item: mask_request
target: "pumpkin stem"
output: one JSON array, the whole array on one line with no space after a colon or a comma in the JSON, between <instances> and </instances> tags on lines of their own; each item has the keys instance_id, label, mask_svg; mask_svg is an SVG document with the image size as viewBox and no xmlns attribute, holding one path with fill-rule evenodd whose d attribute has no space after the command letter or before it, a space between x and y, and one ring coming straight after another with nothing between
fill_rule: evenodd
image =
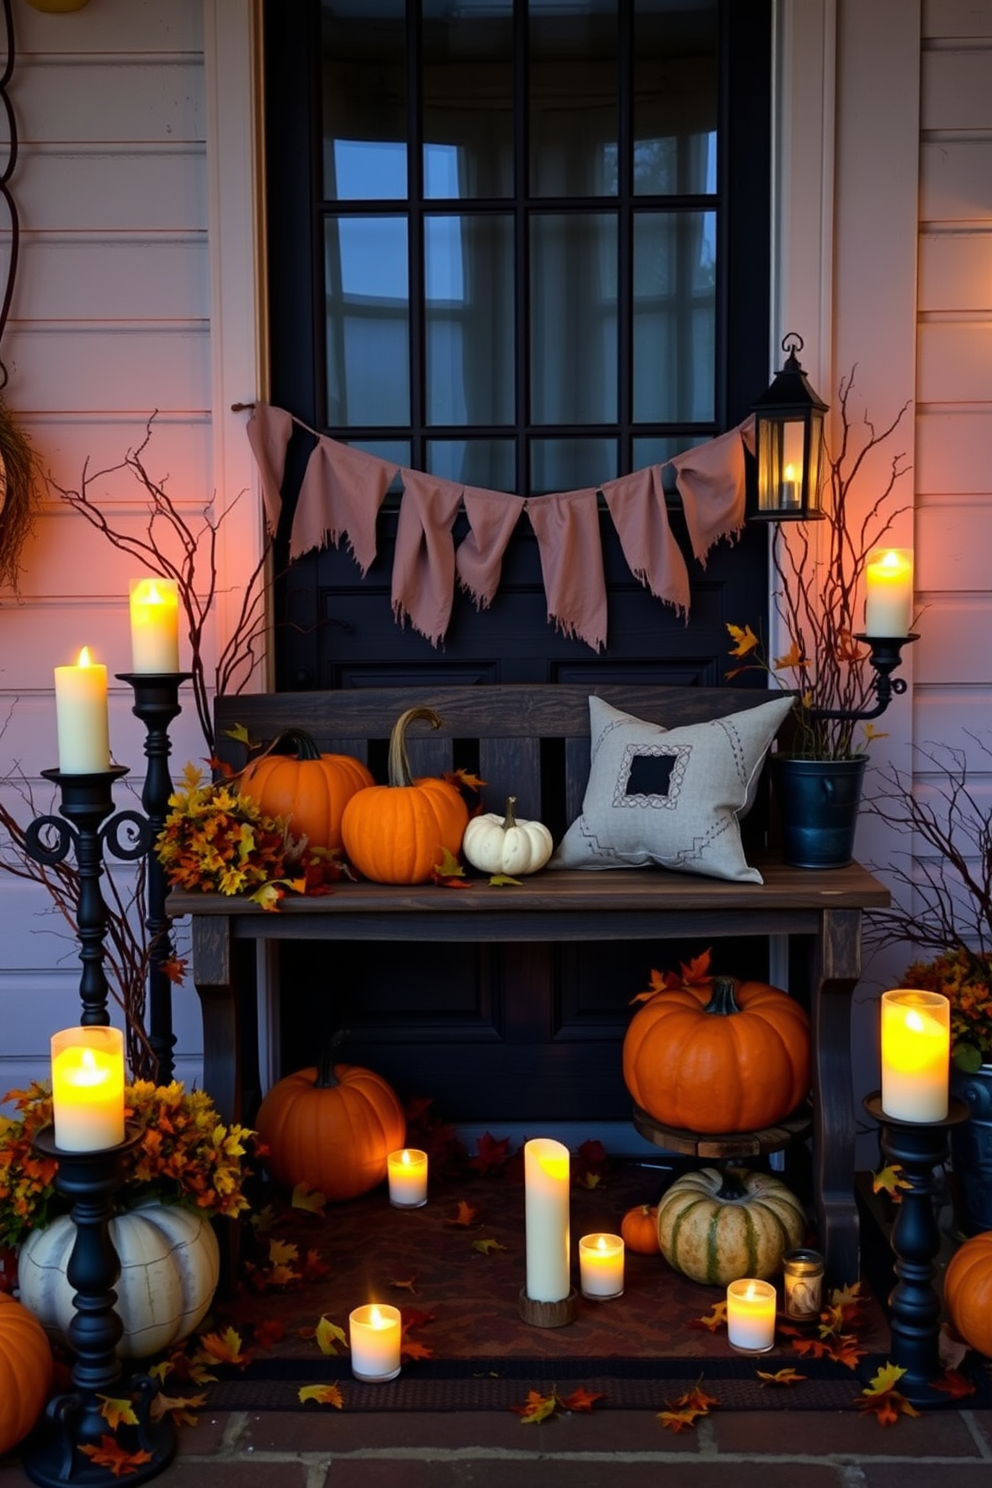
<instances>
[{"instance_id":1,"label":"pumpkin stem","mask_svg":"<svg viewBox=\"0 0 992 1488\"><path fill-rule=\"evenodd\" d=\"M340 1045L346 1036L347 1030L341 1028L336 1031L329 1044L321 1052L318 1058L317 1075L315 1082L315 1088L323 1089L336 1087L340 1083L334 1071L334 1063Z\"/></svg>"},{"instance_id":2,"label":"pumpkin stem","mask_svg":"<svg viewBox=\"0 0 992 1488\"><path fill-rule=\"evenodd\" d=\"M388 785L411 787L413 779L406 747L406 732L410 723L416 720L421 720L429 723L433 729L440 728L442 721L440 717L434 710L427 707L419 706L407 710L399 718L393 728L390 738L388 761Z\"/></svg>"},{"instance_id":3,"label":"pumpkin stem","mask_svg":"<svg viewBox=\"0 0 992 1488\"><path fill-rule=\"evenodd\" d=\"M294 755L301 761L312 761L321 759L320 750L310 734L297 728L288 728L280 732L260 757L271 755Z\"/></svg>"},{"instance_id":4,"label":"pumpkin stem","mask_svg":"<svg viewBox=\"0 0 992 1488\"><path fill-rule=\"evenodd\" d=\"M730 1016L741 1011L735 997L735 991L740 984L737 978L723 976L713 978L711 997L704 1009L705 1013L720 1016Z\"/></svg>"},{"instance_id":5,"label":"pumpkin stem","mask_svg":"<svg viewBox=\"0 0 992 1488\"><path fill-rule=\"evenodd\" d=\"M516 796L508 796L505 811L505 815L502 827L505 832L515 828L517 824L513 809L516 801Z\"/></svg>"},{"instance_id":6,"label":"pumpkin stem","mask_svg":"<svg viewBox=\"0 0 992 1488\"><path fill-rule=\"evenodd\" d=\"M742 1198L746 1193L746 1188L743 1181L745 1174L745 1170L726 1165L722 1173L722 1184L715 1197L721 1200L730 1200Z\"/></svg>"}]
</instances>

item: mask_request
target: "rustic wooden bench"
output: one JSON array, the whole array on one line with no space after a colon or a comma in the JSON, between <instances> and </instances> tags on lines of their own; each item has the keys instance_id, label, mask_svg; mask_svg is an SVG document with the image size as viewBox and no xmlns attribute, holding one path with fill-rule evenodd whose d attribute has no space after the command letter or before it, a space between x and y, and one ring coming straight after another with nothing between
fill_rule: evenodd
<instances>
[{"instance_id":1,"label":"rustic wooden bench","mask_svg":"<svg viewBox=\"0 0 992 1488\"><path fill-rule=\"evenodd\" d=\"M759 802L749 817L749 859L761 868L764 884L738 883L657 869L545 870L510 890L492 890L484 877L459 891L344 881L327 897L285 899L274 914L236 898L173 891L167 903L171 917L191 916L192 977L201 1001L204 1035L204 1084L227 1119L250 1114L259 1089L255 1004L255 952L257 941L442 941L522 943L670 939L674 937L788 937L791 991L809 1007L813 1033L813 1196L830 1279L840 1285L858 1276L858 1233L854 1191L855 1117L850 1054L850 1004L860 973L862 910L888 904L886 888L858 864L826 872L785 867L768 849L768 804ZM485 809L497 809L513 793L520 817L539 817L559 832L580 813L589 767L588 686L493 686L402 688L226 697L216 700L217 735L240 723L254 740L268 741L289 724L309 731L323 750L349 753L368 760L379 776L391 724L415 699L435 709L444 722L438 732L408 734L411 763L416 775L468 767L486 780ZM715 718L768 700L757 690L605 684L592 689L615 707L669 728ZM232 763L244 762L236 746L230 746Z\"/></svg>"}]
</instances>

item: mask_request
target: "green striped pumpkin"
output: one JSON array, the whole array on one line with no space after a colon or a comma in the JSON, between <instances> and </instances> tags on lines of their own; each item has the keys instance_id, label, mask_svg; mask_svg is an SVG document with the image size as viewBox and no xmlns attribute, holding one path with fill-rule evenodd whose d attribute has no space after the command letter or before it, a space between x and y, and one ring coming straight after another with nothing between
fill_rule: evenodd
<instances>
[{"instance_id":1,"label":"green striped pumpkin","mask_svg":"<svg viewBox=\"0 0 992 1488\"><path fill-rule=\"evenodd\" d=\"M769 1279L778 1272L784 1252L802 1243L806 1226L805 1212L799 1200L776 1176L728 1168L724 1175L711 1167L678 1177L659 1201L657 1218L660 1249L672 1268L700 1283L724 1286L741 1278Z\"/></svg>"}]
</instances>

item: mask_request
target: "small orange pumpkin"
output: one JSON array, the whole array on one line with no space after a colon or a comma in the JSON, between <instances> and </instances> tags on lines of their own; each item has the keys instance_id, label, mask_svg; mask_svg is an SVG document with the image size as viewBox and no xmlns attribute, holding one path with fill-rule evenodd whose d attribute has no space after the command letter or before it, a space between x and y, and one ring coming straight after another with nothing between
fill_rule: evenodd
<instances>
[{"instance_id":1,"label":"small orange pumpkin","mask_svg":"<svg viewBox=\"0 0 992 1488\"><path fill-rule=\"evenodd\" d=\"M983 1232L964 1241L951 1257L944 1276L943 1295L950 1322L959 1335L972 1347L988 1357L992 1357L992 1232Z\"/></svg>"},{"instance_id":2,"label":"small orange pumpkin","mask_svg":"<svg viewBox=\"0 0 992 1488\"><path fill-rule=\"evenodd\" d=\"M369 1069L345 1064L334 1065L329 1052L317 1067L301 1070L278 1081L264 1097L255 1123L258 1137L268 1150L265 1163L274 1181L290 1189L302 1182L333 1200L350 1199L368 1191L386 1178L388 1153L405 1146L406 1124L400 1101L386 1080Z\"/></svg>"},{"instance_id":3,"label":"small orange pumpkin","mask_svg":"<svg viewBox=\"0 0 992 1488\"><path fill-rule=\"evenodd\" d=\"M621 1224L621 1235L627 1248L635 1253L647 1255L660 1254L660 1248L657 1225L657 1206L642 1204L629 1209L623 1217Z\"/></svg>"},{"instance_id":4,"label":"small orange pumpkin","mask_svg":"<svg viewBox=\"0 0 992 1488\"><path fill-rule=\"evenodd\" d=\"M633 1099L661 1125L702 1133L728 1133L763 1129L790 1114L808 1094L811 1076L809 1019L803 1008L786 993L767 984L719 977L655 994L634 1014L623 1044L623 1075Z\"/></svg>"},{"instance_id":5,"label":"small orange pumpkin","mask_svg":"<svg viewBox=\"0 0 992 1488\"><path fill-rule=\"evenodd\" d=\"M31 1431L42 1411L52 1386L54 1366L50 1345L41 1324L26 1307L5 1293L0 1293L0 1457L10 1451Z\"/></svg>"},{"instance_id":6,"label":"small orange pumpkin","mask_svg":"<svg viewBox=\"0 0 992 1488\"><path fill-rule=\"evenodd\" d=\"M388 785L361 790L348 801L342 820L343 845L350 862L366 877L378 883L414 884L428 881L446 849L453 857L459 852L470 813L455 784L432 776L413 781L405 741L407 728L413 720L428 721L435 730L442 722L434 710L419 706L403 713L392 729L388 761Z\"/></svg>"},{"instance_id":7,"label":"small orange pumpkin","mask_svg":"<svg viewBox=\"0 0 992 1488\"><path fill-rule=\"evenodd\" d=\"M362 762L350 756L339 754L322 754L311 736L302 730L288 729L279 734L263 755L248 764L240 776L239 791L254 801L266 816L289 818L289 829L294 836L306 836L311 846L337 850L342 849L341 820L346 804L358 791L374 785L374 777Z\"/></svg>"}]
</instances>

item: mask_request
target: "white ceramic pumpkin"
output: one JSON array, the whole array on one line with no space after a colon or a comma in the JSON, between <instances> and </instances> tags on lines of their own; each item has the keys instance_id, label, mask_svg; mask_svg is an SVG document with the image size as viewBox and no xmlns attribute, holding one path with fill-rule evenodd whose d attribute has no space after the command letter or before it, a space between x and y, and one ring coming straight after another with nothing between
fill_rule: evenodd
<instances>
[{"instance_id":1,"label":"white ceramic pumpkin","mask_svg":"<svg viewBox=\"0 0 992 1488\"><path fill-rule=\"evenodd\" d=\"M110 1234L121 1263L116 1309L125 1329L117 1351L125 1358L146 1358L180 1342L195 1330L210 1309L219 1276L219 1245L210 1223L202 1216L182 1206L151 1204L121 1214L111 1221ZM70 1216L62 1216L43 1229L31 1232L17 1256L20 1299L52 1336L64 1335L73 1316L73 1289L65 1275L75 1236L75 1227Z\"/></svg>"},{"instance_id":2,"label":"white ceramic pumpkin","mask_svg":"<svg viewBox=\"0 0 992 1488\"><path fill-rule=\"evenodd\" d=\"M554 845L550 830L537 820L517 820L514 814L515 797L511 796L507 801L505 817L495 813L486 813L470 820L463 835L462 850L469 864L483 872L515 876L535 873L545 865L552 855Z\"/></svg>"}]
</instances>

